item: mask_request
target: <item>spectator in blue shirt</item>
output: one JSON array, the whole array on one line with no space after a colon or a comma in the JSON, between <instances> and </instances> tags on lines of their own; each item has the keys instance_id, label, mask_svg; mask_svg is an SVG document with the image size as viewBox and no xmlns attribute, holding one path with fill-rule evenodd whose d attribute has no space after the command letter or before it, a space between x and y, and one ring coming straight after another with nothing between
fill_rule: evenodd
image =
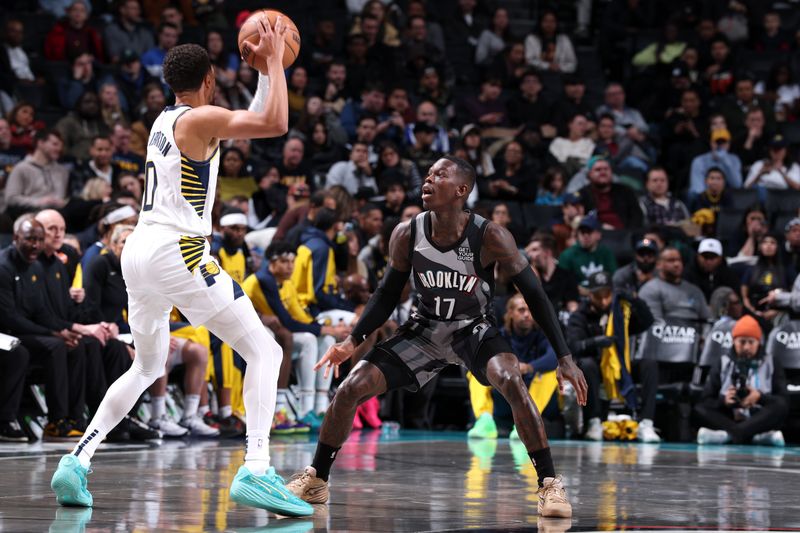
<instances>
[{"instance_id":1,"label":"spectator in blue shirt","mask_svg":"<svg viewBox=\"0 0 800 533\"><path fill-rule=\"evenodd\" d=\"M689 193L691 197L698 195L705 190L705 177L709 170L714 167L718 168L724 173L727 186L731 188L740 188L742 184L741 162L738 156L730 152L731 142L731 133L726 129L714 129L711 134L711 150L694 158L691 165Z\"/></svg>"}]
</instances>

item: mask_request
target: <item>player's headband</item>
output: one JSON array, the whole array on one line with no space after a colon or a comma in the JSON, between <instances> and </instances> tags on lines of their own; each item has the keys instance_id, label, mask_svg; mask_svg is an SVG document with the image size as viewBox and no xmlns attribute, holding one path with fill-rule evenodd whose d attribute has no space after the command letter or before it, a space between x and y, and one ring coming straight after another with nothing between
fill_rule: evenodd
<instances>
[{"instance_id":1,"label":"player's headband","mask_svg":"<svg viewBox=\"0 0 800 533\"><path fill-rule=\"evenodd\" d=\"M129 204L109 212L101 221L104 225L110 225L115 224L123 220L136 216L138 214Z\"/></svg>"},{"instance_id":2,"label":"player's headband","mask_svg":"<svg viewBox=\"0 0 800 533\"><path fill-rule=\"evenodd\" d=\"M221 217L220 222L220 226L224 227L237 225L248 226L246 214L241 213L231 213Z\"/></svg>"}]
</instances>

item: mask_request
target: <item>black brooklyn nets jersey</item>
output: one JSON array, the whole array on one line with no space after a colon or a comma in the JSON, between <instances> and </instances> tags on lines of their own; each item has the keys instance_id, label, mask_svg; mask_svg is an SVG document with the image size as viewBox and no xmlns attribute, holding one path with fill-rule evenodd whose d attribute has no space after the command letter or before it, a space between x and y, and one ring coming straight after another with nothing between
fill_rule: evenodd
<instances>
[{"instance_id":1,"label":"black brooklyn nets jersey","mask_svg":"<svg viewBox=\"0 0 800 533\"><path fill-rule=\"evenodd\" d=\"M419 313L426 318L445 321L472 320L485 316L492 317L491 307L494 291L494 269L492 264L488 269L482 268L480 263L482 239L489 221L478 215L471 214L461 238L453 246L443 247L435 245L431 238L431 212L418 214L412 222L413 250L411 254L412 282L417 295L417 308Z\"/></svg>"}]
</instances>

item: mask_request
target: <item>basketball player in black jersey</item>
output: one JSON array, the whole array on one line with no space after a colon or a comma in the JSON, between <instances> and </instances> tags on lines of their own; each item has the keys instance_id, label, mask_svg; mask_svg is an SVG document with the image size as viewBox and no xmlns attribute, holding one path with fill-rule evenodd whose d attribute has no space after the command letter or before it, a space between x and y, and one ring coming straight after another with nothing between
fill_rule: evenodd
<instances>
[{"instance_id":1,"label":"basketball player in black jersey","mask_svg":"<svg viewBox=\"0 0 800 533\"><path fill-rule=\"evenodd\" d=\"M324 419L313 464L293 477L287 486L294 494L310 503L327 503L329 471L338 451L349 435L357 406L376 395L398 388L417 390L447 364L459 364L469 369L482 384L494 386L510 404L517 430L530 455L539 476L538 513L544 517L571 518L572 511L560 478L556 476L542 420L525 386L516 357L493 323L491 307L495 267L515 283L559 357L558 379L569 381L576 390L579 404L585 404L588 384L570 354L554 311L540 283L507 230L465 210L464 206L475 181L475 171L468 162L446 155L432 166L422 186L422 199L425 212L395 228L390 241L390 263L379 287L369 301L350 337L330 348L315 368L325 367L326 374L352 356L359 344L389 318L410 275L418 295L416 312L392 337L374 347L354 368L338 390Z\"/></svg>"}]
</instances>

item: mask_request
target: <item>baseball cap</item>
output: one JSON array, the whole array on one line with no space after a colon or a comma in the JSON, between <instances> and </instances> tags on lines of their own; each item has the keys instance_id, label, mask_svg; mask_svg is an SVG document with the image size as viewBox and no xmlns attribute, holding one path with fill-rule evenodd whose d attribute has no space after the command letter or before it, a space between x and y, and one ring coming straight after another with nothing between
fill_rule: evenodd
<instances>
[{"instance_id":1,"label":"baseball cap","mask_svg":"<svg viewBox=\"0 0 800 533\"><path fill-rule=\"evenodd\" d=\"M595 213L592 212L582 218L577 228L587 228L592 230L599 231L600 229L600 223Z\"/></svg>"},{"instance_id":2,"label":"baseball cap","mask_svg":"<svg viewBox=\"0 0 800 533\"><path fill-rule=\"evenodd\" d=\"M589 291L592 291L611 288L611 276L608 272L604 271L600 271L592 274L588 277L584 285Z\"/></svg>"},{"instance_id":3,"label":"baseball cap","mask_svg":"<svg viewBox=\"0 0 800 533\"><path fill-rule=\"evenodd\" d=\"M719 240L712 238L707 238L702 240L698 248L698 254L709 253L719 256L723 256L723 251L721 243Z\"/></svg>"},{"instance_id":4,"label":"baseball cap","mask_svg":"<svg viewBox=\"0 0 800 533\"><path fill-rule=\"evenodd\" d=\"M712 131L711 136L711 142L714 143L720 140L729 141L731 140L731 135L728 129L724 128L720 128Z\"/></svg>"},{"instance_id":5,"label":"baseball cap","mask_svg":"<svg viewBox=\"0 0 800 533\"><path fill-rule=\"evenodd\" d=\"M127 64L131 63L135 61L139 61L139 57L133 50L129 49L124 49L120 55L119 63L123 64Z\"/></svg>"},{"instance_id":6,"label":"baseball cap","mask_svg":"<svg viewBox=\"0 0 800 533\"><path fill-rule=\"evenodd\" d=\"M433 126L432 126L425 122L418 122L420 121L414 123L414 132L425 133L436 133L437 129Z\"/></svg>"},{"instance_id":7,"label":"baseball cap","mask_svg":"<svg viewBox=\"0 0 800 533\"><path fill-rule=\"evenodd\" d=\"M637 241L634 247L635 251L651 251L654 253L658 253L658 247L655 241L651 239L642 239Z\"/></svg>"},{"instance_id":8,"label":"baseball cap","mask_svg":"<svg viewBox=\"0 0 800 533\"><path fill-rule=\"evenodd\" d=\"M296 198L306 198L310 197L310 190L307 184L303 183L296 183L291 185L289 189L288 194Z\"/></svg>"},{"instance_id":9,"label":"baseball cap","mask_svg":"<svg viewBox=\"0 0 800 533\"><path fill-rule=\"evenodd\" d=\"M573 205L579 204L583 204L581 197L578 193L573 192L565 195L563 202L564 204Z\"/></svg>"},{"instance_id":10,"label":"baseball cap","mask_svg":"<svg viewBox=\"0 0 800 533\"><path fill-rule=\"evenodd\" d=\"M771 148L784 148L788 145L782 134L776 134L770 139L769 146Z\"/></svg>"},{"instance_id":11,"label":"baseball cap","mask_svg":"<svg viewBox=\"0 0 800 533\"><path fill-rule=\"evenodd\" d=\"M462 138L473 132L478 133L476 134L481 135L481 130L479 126L473 123L471 123L462 127L460 134Z\"/></svg>"},{"instance_id":12,"label":"baseball cap","mask_svg":"<svg viewBox=\"0 0 800 533\"><path fill-rule=\"evenodd\" d=\"M795 217L788 221L785 226L784 229L785 232L789 232L794 226L800 225L800 217Z\"/></svg>"}]
</instances>

